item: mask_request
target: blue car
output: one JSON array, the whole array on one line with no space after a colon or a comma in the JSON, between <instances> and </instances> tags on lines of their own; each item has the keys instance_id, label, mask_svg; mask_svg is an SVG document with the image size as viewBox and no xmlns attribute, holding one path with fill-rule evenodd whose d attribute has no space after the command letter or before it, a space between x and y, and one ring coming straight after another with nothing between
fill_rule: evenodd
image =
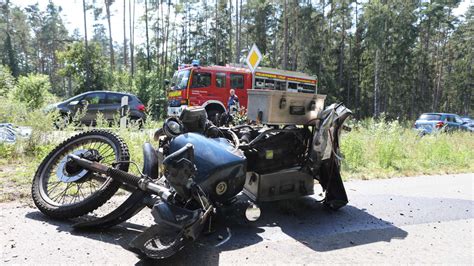
<instances>
[{"instance_id":1,"label":"blue car","mask_svg":"<svg viewBox=\"0 0 474 266\"><path fill-rule=\"evenodd\" d=\"M474 132L474 120L472 118L465 116L467 117L463 117L461 118L465 123L466 121L466 126L470 132Z\"/></svg>"},{"instance_id":2,"label":"blue car","mask_svg":"<svg viewBox=\"0 0 474 266\"><path fill-rule=\"evenodd\" d=\"M459 115L447 113L424 113L417 119L414 125L414 128L420 131L420 134L430 134L435 132L444 131L452 131L457 130L470 131L468 124L470 123L463 121Z\"/></svg>"}]
</instances>

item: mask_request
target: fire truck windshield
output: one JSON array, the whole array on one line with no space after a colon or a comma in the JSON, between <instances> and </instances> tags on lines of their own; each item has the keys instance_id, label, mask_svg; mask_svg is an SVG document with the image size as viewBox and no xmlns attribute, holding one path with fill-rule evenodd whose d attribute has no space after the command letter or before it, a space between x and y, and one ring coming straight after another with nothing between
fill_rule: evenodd
<instances>
[{"instance_id":1,"label":"fire truck windshield","mask_svg":"<svg viewBox=\"0 0 474 266\"><path fill-rule=\"evenodd\" d=\"M172 90L181 90L186 89L188 82L189 78L190 70L179 70L181 71L177 71L174 75L171 83L172 85Z\"/></svg>"}]
</instances>

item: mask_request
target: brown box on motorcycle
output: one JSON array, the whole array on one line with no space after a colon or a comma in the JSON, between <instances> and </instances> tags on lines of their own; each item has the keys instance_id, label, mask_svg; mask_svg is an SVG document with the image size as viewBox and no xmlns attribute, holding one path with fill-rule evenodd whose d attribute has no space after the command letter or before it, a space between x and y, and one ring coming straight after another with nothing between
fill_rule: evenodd
<instances>
[{"instance_id":1,"label":"brown box on motorcycle","mask_svg":"<svg viewBox=\"0 0 474 266\"><path fill-rule=\"evenodd\" d=\"M256 90L248 90L248 105L247 115L250 120L257 121L264 124L285 125L304 125L317 118L318 113L324 108L325 95L310 93L284 91L268 90Z\"/></svg>"},{"instance_id":2,"label":"brown box on motorcycle","mask_svg":"<svg viewBox=\"0 0 474 266\"><path fill-rule=\"evenodd\" d=\"M266 174L260 174L253 172L249 172L248 171L243 192L255 202L265 202L296 198L302 196L314 194L314 180L312 176L299 170L299 168L292 168Z\"/></svg>"}]
</instances>

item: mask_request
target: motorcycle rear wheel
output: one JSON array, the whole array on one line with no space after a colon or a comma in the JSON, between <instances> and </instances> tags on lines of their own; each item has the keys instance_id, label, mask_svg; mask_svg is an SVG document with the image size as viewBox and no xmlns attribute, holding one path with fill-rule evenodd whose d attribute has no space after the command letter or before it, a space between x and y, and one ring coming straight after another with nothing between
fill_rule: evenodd
<instances>
[{"instance_id":1,"label":"motorcycle rear wheel","mask_svg":"<svg viewBox=\"0 0 474 266\"><path fill-rule=\"evenodd\" d=\"M129 152L126 143L119 137L113 133L103 130L93 130L78 134L66 140L59 145L47 155L38 168L33 179L32 190L32 196L35 204L41 212L53 218L62 219L67 219L81 216L93 211L101 206L115 194L120 187L121 183L112 179L111 177L100 175L78 167L71 167L67 162L67 155L71 153L83 154L87 151L94 151L95 159L92 160L111 166L113 162L124 161L129 161ZM116 167L121 170L128 171L129 163L119 163Z\"/></svg>"}]
</instances>

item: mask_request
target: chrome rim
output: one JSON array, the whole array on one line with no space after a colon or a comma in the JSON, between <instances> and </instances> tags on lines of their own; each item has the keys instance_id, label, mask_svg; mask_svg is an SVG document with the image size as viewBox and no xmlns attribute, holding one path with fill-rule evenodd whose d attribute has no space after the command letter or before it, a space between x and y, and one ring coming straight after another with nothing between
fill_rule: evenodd
<instances>
[{"instance_id":1,"label":"chrome rim","mask_svg":"<svg viewBox=\"0 0 474 266\"><path fill-rule=\"evenodd\" d=\"M96 193L104 188L111 180L109 177L83 169L77 169L73 171L67 169L68 165L67 156L72 153L80 156L89 151L94 151L101 155L96 161L110 166L120 158L115 144L105 137L97 136L92 136L78 139L68 145L64 148L57 151L49 160L41 173L40 188L40 193L45 201L54 206L65 206L77 204L86 200Z\"/></svg>"}]
</instances>

